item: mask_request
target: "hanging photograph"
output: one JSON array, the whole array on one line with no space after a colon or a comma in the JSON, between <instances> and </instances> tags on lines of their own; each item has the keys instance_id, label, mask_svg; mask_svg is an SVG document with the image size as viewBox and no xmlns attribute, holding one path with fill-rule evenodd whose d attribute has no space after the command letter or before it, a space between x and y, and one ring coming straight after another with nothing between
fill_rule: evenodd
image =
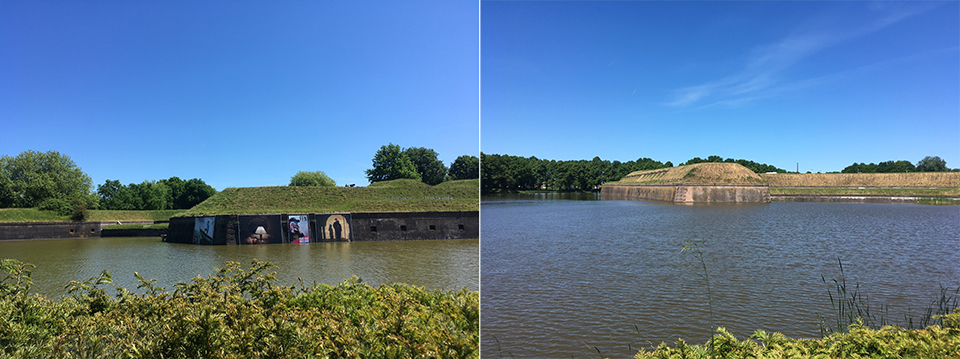
<instances>
[{"instance_id":1,"label":"hanging photograph","mask_svg":"<svg viewBox=\"0 0 960 359\"><path fill-rule=\"evenodd\" d=\"M215 217L196 217L193 236L193 244L213 244L214 227L215 223Z\"/></svg>"},{"instance_id":2,"label":"hanging photograph","mask_svg":"<svg viewBox=\"0 0 960 359\"><path fill-rule=\"evenodd\" d=\"M351 216L348 212L344 214L315 214L317 228L320 233L316 238L323 241L352 241L351 220Z\"/></svg>"},{"instance_id":3,"label":"hanging photograph","mask_svg":"<svg viewBox=\"0 0 960 359\"><path fill-rule=\"evenodd\" d=\"M287 236L289 243L310 243L309 222L308 215L303 214L288 215Z\"/></svg>"},{"instance_id":4,"label":"hanging photograph","mask_svg":"<svg viewBox=\"0 0 960 359\"><path fill-rule=\"evenodd\" d=\"M279 215L240 215L238 218L239 224L240 244L254 244L277 243L282 243L281 231L281 223Z\"/></svg>"}]
</instances>

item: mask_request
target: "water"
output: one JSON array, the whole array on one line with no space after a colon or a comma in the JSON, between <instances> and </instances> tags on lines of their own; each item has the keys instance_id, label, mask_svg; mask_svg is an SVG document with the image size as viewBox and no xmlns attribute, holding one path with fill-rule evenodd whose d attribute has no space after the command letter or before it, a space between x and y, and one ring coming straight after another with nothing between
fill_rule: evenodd
<instances>
[{"instance_id":1,"label":"water","mask_svg":"<svg viewBox=\"0 0 960 359\"><path fill-rule=\"evenodd\" d=\"M214 272L214 267L224 267L228 261L239 262L246 270L253 259L270 262L279 266L275 271L280 284L289 285L299 284L298 276L307 285L322 283L334 285L355 275L370 285L399 282L425 287L429 289L458 290L465 287L472 291L479 291L479 243L477 239L459 240L314 243L303 245L202 246L161 242L156 238L89 238L46 240L0 241L0 258L12 258L35 265L32 278L34 282L31 292L55 297L65 293L64 286L72 280L84 280L98 275L105 269L111 272L115 284L134 291L139 282L132 273L139 272L145 279L157 279L157 284L171 290L177 282L187 281L199 275L206 277Z\"/></svg>"},{"instance_id":2,"label":"water","mask_svg":"<svg viewBox=\"0 0 960 359\"><path fill-rule=\"evenodd\" d=\"M917 318L940 295L940 285L956 288L960 281L960 208L896 204L824 203L782 203L739 205L681 205L636 201L599 201L596 195L537 194L492 196L482 198L482 240L481 345L483 357L632 357L640 347L651 349L663 341L671 345L679 338L697 343L706 342L711 331L708 293L712 297L714 323L743 339L758 329L781 332L790 337L819 338L818 312L833 321L828 291L833 289L831 278L840 278L839 256L850 287L859 282L871 305L888 305L889 319L902 320L904 313ZM711 290L707 291L702 264L693 252L680 250L688 240L706 241L701 247Z\"/></svg>"}]
</instances>

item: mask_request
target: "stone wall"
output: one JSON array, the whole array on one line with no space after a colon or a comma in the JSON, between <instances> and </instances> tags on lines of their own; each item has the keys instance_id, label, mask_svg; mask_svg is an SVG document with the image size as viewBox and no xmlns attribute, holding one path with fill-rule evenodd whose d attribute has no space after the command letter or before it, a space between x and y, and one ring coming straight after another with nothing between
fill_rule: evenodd
<instances>
[{"instance_id":1,"label":"stone wall","mask_svg":"<svg viewBox=\"0 0 960 359\"><path fill-rule=\"evenodd\" d=\"M621 184L609 184L602 187L601 196L602 200L644 200L680 203L767 203L771 201L768 186L728 185L643 185Z\"/></svg>"},{"instance_id":2,"label":"stone wall","mask_svg":"<svg viewBox=\"0 0 960 359\"><path fill-rule=\"evenodd\" d=\"M601 189L601 198L604 200L643 200L673 202L677 188L677 185L638 185L626 184L608 185L604 184Z\"/></svg>"},{"instance_id":3,"label":"stone wall","mask_svg":"<svg viewBox=\"0 0 960 359\"><path fill-rule=\"evenodd\" d=\"M33 239L50 239L69 238L100 237L102 228L113 223L105 222L15 222L11 223L0 223L0 240Z\"/></svg>"},{"instance_id":4,"label":"stone wall","mask_svg":"<svg viewBox=\"0 0 960 359\"><path fill-rule=\"evenodd\" d=\"M308 226L311 238L310 242L406 240L468 239L479 238L479 211L465 211L463 212L405 212L308 214L309 224L300 223L300 227ZM214 231L211 242L194 241L194 230L197 217L183 217L171 218L168 230L167 241L175 243L219 244L240 244L244 241L238 240L239 223L237 215L220 215L215 218ZM333 216L346 222L338 225L338 234L343 233L344 239L324 239L338 237L321 233L325 227L323 219ZM280 216L282 228L288 229L287 214L270 214L265 216ZM274 243L289 243L294 241L284 231L284 238Z\"/></svg>"}]
</instances>

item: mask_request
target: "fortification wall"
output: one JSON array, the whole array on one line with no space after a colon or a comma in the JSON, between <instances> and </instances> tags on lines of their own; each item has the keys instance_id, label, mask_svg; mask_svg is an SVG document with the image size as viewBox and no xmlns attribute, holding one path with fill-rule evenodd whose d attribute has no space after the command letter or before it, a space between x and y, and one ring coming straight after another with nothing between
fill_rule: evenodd
<instances>
[{"instance_id":1,"label":"fortification wall","mask_svg":"<svg viewBox=\"0 0 960 359\"><path fill-rule=\"evenodd\" d=\"M769 188L765 186L718 186L696 185L678 186L673 202L678 203L767 203L771 202Z\"/></svg>"},{"instance_id":2,"label":"fortification wall","mask_svg":"<svg viewBox=\"0 0 960 359\"><path fill-rule=\"evenodd\" d=\"M725 186L719 185L643 185L621 184L605 184L601 190L601 199L606 200L642 200L661 201L679 203L770 203L769 187L765 186L729 185Z\"/></svg>"},{"instance_id":3,"label":"fortification wall","mask_svg":"<svg viewBox=\"0 0 960 359\"><path fill-rule=\"evenodd\" d=\"M167 242L216 245L223 244L303 243L318 242L406 240L464 239L479 238L479 211L452 211L448 212L407 212L359 213L276 214L248 215L223 215L212 217L186 217L170 218Z\"/></svg>"},{"instance_id":4,"label":"fortification wall","mask_svg":"<svg viewBox=\"0 0 960 359\"><path fill-rule=\"evenodd\" d=\"M645 200L673 202L677 188L677 185L643 185L621 184L604 184L601 189L601 199L606 200Z\"/></svg>"},{"instance_id":5,"label":"fortification wall","mask_svg":"<svg viewBox=\"0 0 960 359\"><path fill-rule=\"evenodd\" d=\"M12 222L8 223L0 223L0 240L35 239L83 238L84 237L100 237L102 228L113 223L105 222Z\"/></svg>"}]
</instances>

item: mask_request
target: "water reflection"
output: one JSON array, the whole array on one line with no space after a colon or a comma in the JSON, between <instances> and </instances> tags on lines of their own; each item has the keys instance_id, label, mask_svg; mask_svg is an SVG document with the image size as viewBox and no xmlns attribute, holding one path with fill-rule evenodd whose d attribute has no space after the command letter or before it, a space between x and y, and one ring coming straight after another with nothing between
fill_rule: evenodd
<instances>
[{"instance_id":1,"label":"water reflection","mask_svg":"<svg viewBox=\"0 0 960 359\"><path fill-rule=\"evenodd\" d=\"M526 194L484 198L482 204L482 356L498 357L500 348L517 357L580 357L597 355L595 347L608 357L631 357L638 347L653 347L663 341L673 343L678 337L703 343L710 333L710 312L701 264L692 253L679 251L687 240L706 240L702 248L708 268L715 323L744 338L757 329L782 332L791 337L818 337L818 314L830 315L831 307L822 278L839 278L838 257L842 258L850 283L860 282L871 303L887 305L895 322L910 313L918 316L939 294L940 285L960 287L960 208L893 204L829 203L777 203L757 205L711 205L681 206L654 202L575 200L543 200Z\"/></svg>"},{"instance_id":2,"label":"water reflection","mask_svg":"<svg viewBox=\"0 0 960 359\"><path fill-rule=\"evenodd\" d=\"M53 296L64 294L63 286L72 280L82 280L99 275L104 268L111 272L115 284L134 290L138 283L133 274L138 271L144 278L158 280L157 284L171 289L175 283L188 280L199 275L206 276L214 272L214 267L222 267L229 261L238 262L245 266L255 259L270 262L279 266L276 277L285 285L298 284L301 278L306 285L317 283L336 284L355 275L370 285L399 282L435 289L454 290L465 287L473 291L479 290L479 243L477 239L461 240L313 243L306 245L201 246L160 242L154 238L82 238L76 239L13 241L0 241L0 258L13 258L36 265L33 274L34 285L32 292Z\"/></svg>"}]
</instances>

